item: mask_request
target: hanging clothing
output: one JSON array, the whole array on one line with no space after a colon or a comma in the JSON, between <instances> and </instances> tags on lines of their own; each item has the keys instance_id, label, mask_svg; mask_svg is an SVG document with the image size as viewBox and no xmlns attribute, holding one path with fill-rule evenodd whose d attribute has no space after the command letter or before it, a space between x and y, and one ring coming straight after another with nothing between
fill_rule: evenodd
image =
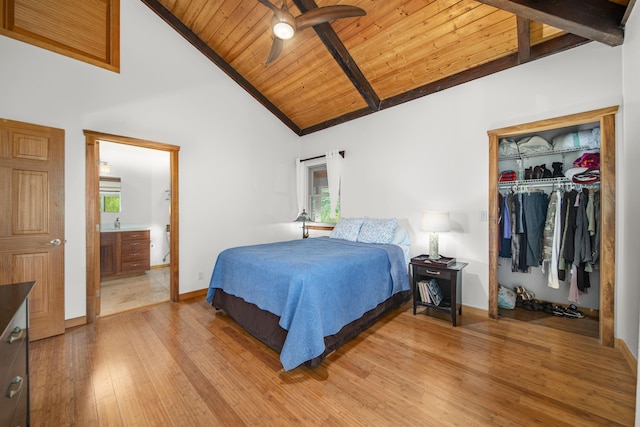
<instances>
[{"instance_id":1,"label":"hanging clothing","mask_svg":"<svg viewBox=\"0 0 640 427\"><path fill-rule=\"evenodd\" d=\"M556 209L560 195L560 191L555 191L550 194L543 234L543 250L542 248L543 273L546 265L550 262L552 254L552 248L555 225Z\"/></svg>"},{"instance_id":2,"label":"hanging clothing","mask_svg":"<svg viewBox=\"0 0 640 427\"><path fill-rule=\"evenodd\" d=\"M579 301L579 292L577 284L577 267L574 265L571 266L570 275L571 276L568 300L578 304Z\"/></svg>"},{"instance_id":3,"label":"hanging clothing","mask_svg":"<svg viewBox=\"0 0 640 427\"><path fill-rule=\"evenodd\" d=\"M592 264L597 266L599 263L600 248L601 234L601 203L600 192L596 191L593 198L594 209L595 227L595 232L592 238L592 242L591 246L592 252Z\"/></svg>"},{"instance_id":4,"label":"hanging clothing","mask_svg":"<svg viewBox=\"0 0 640 427\"><path fill-rule=\"evenodd\" d=\"M547 286L554 289L559 289L558 265L561 240L561 215L562 193L560 190L552 192L548 206L547 219L545 226L545 245L543 251L543 273L546 262L548 266ZM546 248L549 240L551 241L550 246Z\"/></svg>"},{"instance_id":5,"label":"hanging clothing","mask_svg":"<svg viewBox=\"0 0 640 427\"><path fill-rule=\"evenodd\" d=\"M523 193L523 214L526 230L526 266L539 266L542 259L542 248L543 236L548 204L548 197L546 193L542 192Z\"/></svg>"},{"instance_id":6,"label":"hanging clothing","mask_svg":"<svg viewBox=\"0 0 640 427\"><path fill-rule=\"evenodd\" d=\"M571 190L566 197L567 201L567 216L565 224L565 231L563 255L564 260L568 264L572 264L575 256L575 227L577 210L576 201L578 197L578 192L574 190Z\"/></svg>"},{"instance_id":7,"label":"hanging clothing","mask_svg":"<svg viewBox=\"0 0 640 427\"><path fill-rule=\"evenodd\" d=\"M500 211L499 220L499 231L500 235L499 244L499 257L506 258L511 258L511 238L512 232L511 219L511 215L509 207L509 195L504 196L500 195L499 198L499 207Z\"/></svg>"},{"instance_id":8,"label":"hanging clothing","mask_svg":"<svg viewBox=\"0 0 640 427\"><path fill-rule=\"evenodd\" d=\"M528 272L529 269L526 263L526 226L523 218L522 205L522 194L518 193L509 196L509 206L511 214L512 226L511 251L512 267L512 272Z\"/></svg>"},{"instance_id":9,"label":"hanging clothing","mask_svg":"<svg viewBox=\"0 0 640 427\"><path fill-rule=\"evenodd\" d=\"M587 213L587 207L589 195L589 189L583 189L576 199L576 218L574 240L574 259L573 263L578 266L582 263L589 263L592 261L591 240L589 230L589 225Z\"/></svg>"}]
</instances>

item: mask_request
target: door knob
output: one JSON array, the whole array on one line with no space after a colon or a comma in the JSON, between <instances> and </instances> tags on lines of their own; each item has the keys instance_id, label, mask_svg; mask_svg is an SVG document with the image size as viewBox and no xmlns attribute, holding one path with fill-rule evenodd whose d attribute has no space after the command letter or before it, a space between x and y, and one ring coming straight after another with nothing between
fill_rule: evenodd
<instances>
[{"instance_id":1,"label":"door knob","mask_svg":"<svg viewBox=\"0 0 640 427\"><path fill-rule=\"evenodd\" d=\"M50 245L53 246L57 246L61 245L61 240L59 239L54 239L50 241Z\"/></svg>"}]
</instances>

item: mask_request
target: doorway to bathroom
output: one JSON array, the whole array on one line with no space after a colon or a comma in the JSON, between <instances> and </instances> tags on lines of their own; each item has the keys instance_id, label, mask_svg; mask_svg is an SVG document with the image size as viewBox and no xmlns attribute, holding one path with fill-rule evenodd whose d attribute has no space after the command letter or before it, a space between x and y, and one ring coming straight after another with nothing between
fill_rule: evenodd
<instances>
[{"instance_id":1,"label":"doorway to bathroom","mask_svg":"<svg viewBox=\"0 0 640 427\"><path fill-rule=\"evenodd\" d=\"M178 302L178 183L178 155L179 147L170 145L89 131L85 131L87 165L96 165L87 169L87 322L93 321L95 317L113 314L169 300Z\"/></svg>"},{"instance_id":2,"label":"doorway to bathroom","mask_svg":"<svg viewBox=\"0 0 640 427\"><path fill-rule=\"evenodd\" d=\"M170 172L170 152L100 140L100 186L99 190L100 226L100 316L109 315L169 300L170 224L171 179Z\"/></svg>"}]
</instances>

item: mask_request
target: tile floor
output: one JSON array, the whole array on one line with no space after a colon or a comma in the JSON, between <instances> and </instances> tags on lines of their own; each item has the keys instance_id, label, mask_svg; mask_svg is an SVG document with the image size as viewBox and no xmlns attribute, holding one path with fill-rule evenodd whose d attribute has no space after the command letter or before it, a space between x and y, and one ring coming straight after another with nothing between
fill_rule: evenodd
<instances>
[{"instance_id":1,"label":"tile floor","mask_svg":"<svg viewBox=\"0 0 640 427\"><path fill-rule=\"evenodd\" d=\"M147 271L144 275L101 282L101 303L100 316L105 316L130 310L137 308L162 302L169 300L169 267L154 269Z\"/></svg>"}]
</instances>

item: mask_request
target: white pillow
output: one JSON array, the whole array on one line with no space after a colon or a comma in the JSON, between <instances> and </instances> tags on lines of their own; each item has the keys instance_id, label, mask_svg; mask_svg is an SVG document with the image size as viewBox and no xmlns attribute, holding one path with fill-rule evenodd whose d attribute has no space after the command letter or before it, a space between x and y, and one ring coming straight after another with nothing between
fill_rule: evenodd
<instances>
[{"instance_id":1,"label":"white pillow","mask_svg":"<svg viewBox=\"0 0 640 427\"><path fill-rule=\"evenodd\" d=\"M410 243L410 239L407 230L403 227L399 225L398 225L394 233L394 236L391 242L392 244L401 245L409 245Z\"/></svg>"},{"instance_id":2,"label":"white pillow","mask_svg":"<svg viewBox=\"0 0 640 427\"><path fill-rule=\"evenodd\" d=\"M332 231L329 237L337 239L341 239L355 242L357 239L363 222L363 218L340 218L338 222Z\"/></svg>"},{"instance_id":3,"label":"white pillow","mask_svg":"<svg viewBox=\"0 0 640 427\"><path fill-rule=\"evenodd\" d=\"M369 243L387 244L392 242L397 225L397 218L379 219L367 218L365 217L357 239L358 242Z\"/></svg>"}]
</instances>

